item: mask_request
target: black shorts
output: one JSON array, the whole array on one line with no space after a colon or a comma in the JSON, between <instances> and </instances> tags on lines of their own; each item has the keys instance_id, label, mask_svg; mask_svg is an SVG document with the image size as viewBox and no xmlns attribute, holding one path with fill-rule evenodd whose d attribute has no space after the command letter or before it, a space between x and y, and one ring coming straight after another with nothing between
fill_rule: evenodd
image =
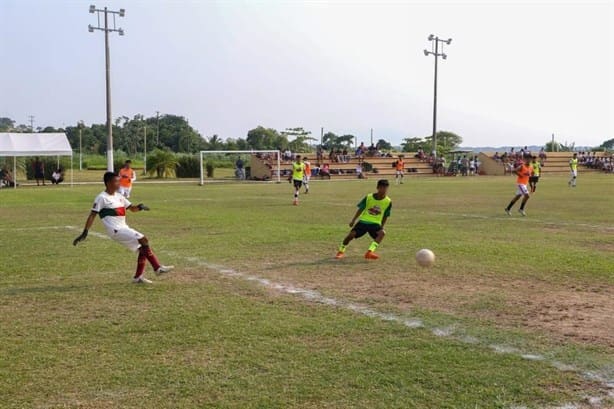
<instances>
[{"instance_id":1,"label":"black shorts","mask_svg":"<svg viewBox=\"0 0 614 409\"><path fill-rule=\"evenodd\" d=\"M539 176L532 176L529 178L529 182L532 183L537 183L539 180Z\"/></svg>"},{"instance_id":2,"label":"black shorts","mask_svg":"<svg viewBox=\"0 0 614 409\"><path fill-rule=\"evenodd\" d=\"M302 180L293 179L293 182L295 189L300 189L302 186L302 182L303 184Z\"/></svg>"},{"instance_id":3,"label":"black shorts","mask_svg":"<svg viewBox=\"0 0 614 409\"><path fill-rule=\"evenodd\" d=\"M372 224L368 223L358 222L352 229L355 233L355 238L359 238L363 236L368 233L374 240L382 229L382 226L376 224Z\"/></svg>"}]
</instances>

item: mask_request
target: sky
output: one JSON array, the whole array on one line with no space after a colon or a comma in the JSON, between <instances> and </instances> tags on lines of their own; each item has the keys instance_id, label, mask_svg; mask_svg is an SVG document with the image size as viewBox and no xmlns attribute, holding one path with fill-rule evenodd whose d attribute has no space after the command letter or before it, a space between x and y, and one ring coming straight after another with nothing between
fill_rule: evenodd
<instances>
[{"instance_id":1,"label":"sky","mask_svg":"<svg viewBox=\"0 0 614 409\"><path fill-rule=\"evenodd\" d=\"M542 145L554 135L559 142L575 142L577 146L592 146L614 137L614 1L604 0L340 1L210 1L130 0L101 2L56 0L0 0L0 114L27 124L29 115L34 115L35 126L69 126L80 120L90 123L105 123L104 33L88 33L87 24L96 24L96 16L88 13L89 3L116 10L126 8L126 16L117 20L125 35L110 34L113 116L172 114L184 116L204 136L245 137L248 130L259 125L275 128L303 127L319 137L321 127L338 134L352 133L368 144L371 127L376 139L382 138L398 144L405 138L432 134L434 56L425 57L423 50L430 47L429 34L453 39L444 49L448 59L439 61L438 92L438 130L450 130L464 137L464 146L503 146Z\"/></svg>"}]
</instances>

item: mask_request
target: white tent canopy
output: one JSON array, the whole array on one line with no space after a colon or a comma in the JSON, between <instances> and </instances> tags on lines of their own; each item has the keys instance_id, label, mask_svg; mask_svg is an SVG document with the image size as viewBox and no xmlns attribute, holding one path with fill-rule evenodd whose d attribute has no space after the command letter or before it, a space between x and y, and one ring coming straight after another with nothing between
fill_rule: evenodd
<instances>
[{"instance_id":1,"label":"white tent canopy","mask_svg":"<svg viewBox=\"0 0 614 409\"><path fill-rule=\"evenodd\" d=\"M16 169L16 157L31 156L71 156L71 186L72 184L72 158L73 152L65 133L0 133L0 156L10 157L14 157L13 172L13 177L15 177Z\"/></svg>"}]
</instances>

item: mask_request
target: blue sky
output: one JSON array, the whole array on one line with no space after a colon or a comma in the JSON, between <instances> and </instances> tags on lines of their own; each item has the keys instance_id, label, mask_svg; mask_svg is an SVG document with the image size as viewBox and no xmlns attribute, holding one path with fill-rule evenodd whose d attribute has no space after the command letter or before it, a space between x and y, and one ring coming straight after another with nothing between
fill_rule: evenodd
<instances>
[{"instance_id":1,"label":"blue sky","mask_svg":"<svg viewBox=\"0 0 614 409\"><path fill-rule=\"evenodd\" d=\"M423 136L431 133L433 60L422 55L430 33L454 38L447 50L448 59L440 63L439 128L460 133L467 145L519 145L544 143L554 132L558 140L593 146L614 136L613 103L614 6L608 0L570 1L371 1L300 2L296 1L124 1L92 4L126 9L126 17L117 21L127 35L111 37L113 116L143 114L154 117L155 111L184 115L205 136L244 137L248 129L261 125L279 129L302 126L318 135L321 127L339 133L353 133L368 142L369 129L374 127L374 134L397 143L406 136ZM89 1L0 0L0 114L26 124L28 115L35 115L35 126L73 124L80 119L103 124L105 118L103 33L88 34L87 25L95 23L95 16L88 13Z\"/></svg>"}]
</instances>

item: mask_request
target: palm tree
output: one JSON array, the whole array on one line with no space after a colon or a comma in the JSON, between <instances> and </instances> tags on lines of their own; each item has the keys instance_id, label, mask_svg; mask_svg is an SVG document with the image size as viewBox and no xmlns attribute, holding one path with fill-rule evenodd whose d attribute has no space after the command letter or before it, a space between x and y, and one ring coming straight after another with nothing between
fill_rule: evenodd
<instances>
[{"instance_id":1,"label":"palm tree","mask_svg":"<svg viewBox=\"0 0 614 409\"><path fill-rule=\"evenodd\" d=\"M148 168L149 166L148 175L155 175L159 178L166 178L175 176L176 167L178 166L178 160L175 154L172 151L156 149L148 156Z\"/></svg>"}]
</instances>

